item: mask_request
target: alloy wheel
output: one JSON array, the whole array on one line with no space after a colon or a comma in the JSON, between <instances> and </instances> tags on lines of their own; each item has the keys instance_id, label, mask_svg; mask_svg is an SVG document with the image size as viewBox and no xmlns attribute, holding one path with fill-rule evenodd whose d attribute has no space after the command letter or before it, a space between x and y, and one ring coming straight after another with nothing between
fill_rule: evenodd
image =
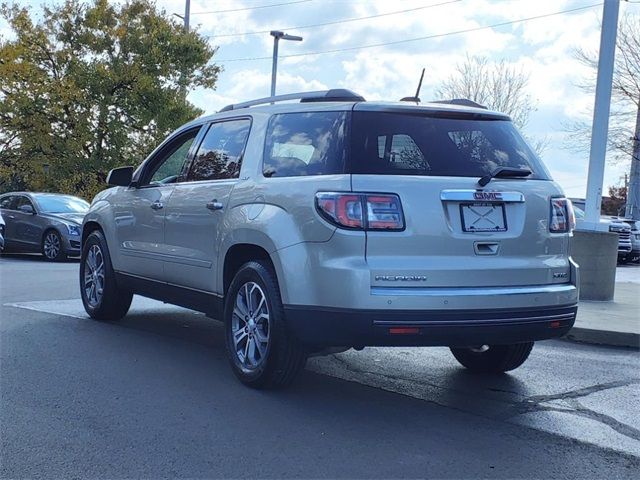
<instances>
[{"instance_id":1,"label":"alloy wheel","mask_svg":"<svg viewBox=\"0 0 640 480\"><path fill-rule=\"evenodd\" d=\"M59 236L54 232L50 232L45 236L44 244L43 248L45 256L49 259L54 259L58 257L61 248Z\"/></svg>"},{"instance_id":2,"label":"alloy wheel","mask_svg":"<svg viewBox=\"0 0 640 480\"><path fill-rule=\"evenodd\" d=\"M252 370L257 368L263 364L267 357L270 338L270 323L269 310L265 294L261 287L255 282L247 282L238 290L232 315L231 328L235 353L241 365L245 368Z\"/></svg>"},{"instance_id":3,"label":"alloy wheel","mask_svg":"<svg viewBox=\"0 0 640 480\"><path fill-rule=\"evenodd\" d=\"M84 265L84 289L86 300L91 307L97 307L103 297L105 278L105 271L104 258L101 250L98 245L92 245L87 254Z\"/></svg>"}]
</instances>

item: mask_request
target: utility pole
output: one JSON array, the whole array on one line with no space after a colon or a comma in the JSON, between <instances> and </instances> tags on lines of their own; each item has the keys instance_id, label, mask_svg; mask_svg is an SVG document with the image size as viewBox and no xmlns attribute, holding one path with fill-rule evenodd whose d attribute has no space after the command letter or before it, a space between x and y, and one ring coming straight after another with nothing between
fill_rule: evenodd
<instances>
[{"instance_id":1,"label":"utility pole","mask_svg":"<svg viewBox=\"0 0 640 480\"><path fill-rule=\"evenodd\" d=\"M630 176L627 191L627 198L625 212L625 217L634 219L635 220L640 220L640 102L638 104L635 129L633 141L633 148L631 162Z\"/></svg>"},{"instance_id":2,"label":"utility pole","mask_svg":"<svg viewBox=\"0 0 640 480\"><path fill-rule=\"evenodd\" d=\"M584 230L598 230L599 225L607 141L613 76L619 7L619 0L604 0L597 78L589 164L585 213Z\"/></svg>"},{"instance_id":3,"label":"utility pole","mask_svg":"<svg viewBox=\"0 0 640 480\"><path fill-rule=\"evenodd\" d=\"M190 0L185 0L185 11L184 15L176 14L178 13L173 13L175 16L183 20L184 24L184 29L186 33L188 33L190 29Z\"/></svg>"},{"instance_id":4,"label":"utility pole","mask_svg":"<svg viewBox=\"0 0 640 480\"><path fill-rule=\"evenodd\" d=\"M276 88L277 67L278 55L278 45L280 39L286 40L297 41L301 41L304 39L300 36L288 35L281 31L271 31L270 35L274 37L273 57L272 64L271 92L271 97L275 96Z\"/></svg>"},{"instance_id":5,"label":"utility pole","mask_svg":"<svg viewBox=\"0 0 640 480\"><path fill-rule=\"evenodd\" d=\"M185 3L184 25L185 32L189 32L190 27L189 22L190 24L190 0L186 0Z\"/></svg>"}]
</instances>

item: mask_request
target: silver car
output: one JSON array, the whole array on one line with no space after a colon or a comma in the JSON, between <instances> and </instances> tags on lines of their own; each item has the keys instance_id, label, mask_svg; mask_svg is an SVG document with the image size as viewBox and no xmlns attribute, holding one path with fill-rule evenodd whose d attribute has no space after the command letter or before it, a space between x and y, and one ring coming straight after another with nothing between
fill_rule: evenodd
<instances>
[{"instance_id":1,"label":"silver car","mask_svg":"<svg viewBox=\"0 0 640 480\"><path fill-rule=\"evenodd\" d=\"M41 253L47 260L58 261L70 256L79 256L82 220L89 207L89 203L80 198L68 195L45 193L11 192L0 196L0 211L5 222L4 240L5 244L4 251L25 252L34 252Z\"/></svg>"},{"instance_id":2,"label":"silver car","mask_svg":"<svg viewBox=\"0 0 640 480\"><path fill-rule=\"evenodd\" d=\"M80 288L85 309L92 318L115 321L127 313L133 293L198 310L224 322L229 361L239 380L253 387L275 387L290 384L309 354L369 346L448 346L459 363L476 372L503 372L519 367L527 358L535 341L564 335L574 324L578 301L577 268L568 255L569 238L575 222L571 204L507 117L462 100L426 104L370 102L347 90L329 90L268 98L226 107L215 115L197 119L172 133L138 168L125 167L111 171L107 181L114 187L97 194L83 224Z\"/></svg>"}]
</instances>

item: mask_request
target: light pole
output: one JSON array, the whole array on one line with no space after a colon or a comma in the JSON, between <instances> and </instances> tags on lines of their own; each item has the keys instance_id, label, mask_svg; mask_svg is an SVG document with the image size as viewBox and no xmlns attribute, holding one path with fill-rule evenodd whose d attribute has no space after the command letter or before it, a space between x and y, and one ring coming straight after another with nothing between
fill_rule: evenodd
<instances>
[{"instance_id":1,"label":"light pole","mask_svg":"<svg viewBox=\"0 0 640 480\"><path fill-rule=\"evenodd\" d=\"M272 64L271 94L272 97L275 96L276 88L277 64L278 56L278 45L280 39L286 40L297 41L301 41L304 39L300 36L288 35L281 31L271 31L270 35L274 37L273 57Z\"/></svg>"}]
</instances>

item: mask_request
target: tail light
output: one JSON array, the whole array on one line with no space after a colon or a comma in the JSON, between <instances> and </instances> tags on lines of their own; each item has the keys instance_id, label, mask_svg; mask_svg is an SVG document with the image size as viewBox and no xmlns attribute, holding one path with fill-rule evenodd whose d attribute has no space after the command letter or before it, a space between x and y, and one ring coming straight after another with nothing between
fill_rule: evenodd
<instances>
[{"instance_id":1,"label":"tail light","mask_svg":"<svg viewBox=\"0 0 640 480\"><path fill-rule=\"evenodd\" d=\"M564 233L571 232L575 227L576 222L575 219L575 215L571 201L566 198L551 198L551 216L549 226L550 233Z\"/></svg>"},{"instance_id":2,"label":"tail light","mask_svg":"<svg viewBox=\"0 0 640 480\"><path fill-rule=\"evenodd\" d=\"M400 200L398 196L394 194L354 193L322 192L316 194L316 205L319 212L326 220L335 225L342 228L361 230L399 231L405 229L404 217Z\"/></svg>"}]
</instances>

